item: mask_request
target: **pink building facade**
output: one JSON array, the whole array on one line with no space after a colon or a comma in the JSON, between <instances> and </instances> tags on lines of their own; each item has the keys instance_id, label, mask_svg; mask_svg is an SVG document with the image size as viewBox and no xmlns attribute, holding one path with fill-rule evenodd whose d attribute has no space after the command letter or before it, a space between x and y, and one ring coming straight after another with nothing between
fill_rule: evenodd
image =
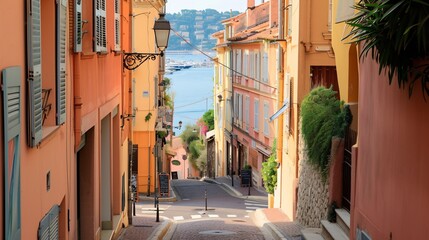
<instances>
[{"instance_id":1,"label":"pink building facade","mask_svg":"<svg viewBox=\"0 0 429 240\"><path fill-rule=\"evenodd\" d=\"M429 168L427 147L429 143L426 137L429 133L429 129L426 125L429 120L429 113L427 103L423 96L420 84L415 84L413 95L409 99L407 90L400 89L394 80L390 87L387 76L378 74L378 64L367 57L360 65L359 98L359 123L358 142L354 148L352 181L351 238L355 239L359 234L367 234L372 239L426 239L429 235L429 231L426 220L429 209L426 204L429 200L429 176L427 172Z\"/></svg>"}]
</instances>

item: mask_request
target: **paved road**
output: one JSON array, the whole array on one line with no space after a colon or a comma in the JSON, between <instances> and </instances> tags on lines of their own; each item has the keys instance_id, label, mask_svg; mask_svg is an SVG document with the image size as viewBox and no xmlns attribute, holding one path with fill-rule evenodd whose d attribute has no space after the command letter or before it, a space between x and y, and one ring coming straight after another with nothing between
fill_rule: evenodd
<instances>
[{"instance_id":1,"label":"paved road","mask_svg":"<svg viewBox=\"0 0 429 240\"><path fill-rule=\"evenodd\" d=\"M254 225L247 215L259 208L266 208L267 204L263 202L232 197L219 185L196 180L174 180L171 183L178 198L177 202L168 203L160 202L160 216L167 217L175 221L174 227L171 230L169 236L164 239L183 240L200 239L223 239L266 239L260 229ZM150 214L155 214L152 203L147 202L140 205L137 213ZM205 209L205 194L207 190L207 212Z\"/></svg>"}]
</instances>

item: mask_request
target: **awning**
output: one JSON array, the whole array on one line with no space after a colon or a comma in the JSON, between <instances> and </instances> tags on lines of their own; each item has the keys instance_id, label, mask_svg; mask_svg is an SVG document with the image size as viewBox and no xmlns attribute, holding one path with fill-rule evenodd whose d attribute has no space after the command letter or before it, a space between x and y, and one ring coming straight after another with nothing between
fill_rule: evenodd
<instances>
[{"instance_id":1,"label":"awning","mask_svg":"<svg viewBox=\"0 0 429 240\"><path fill-rule=\"evenodd\" d=\"M287 109L288 109L289 105L288 101L286 101L280 109L269 118L269 120L270 122L274 120L278 117Z\"/></svg>"}]
</instances>

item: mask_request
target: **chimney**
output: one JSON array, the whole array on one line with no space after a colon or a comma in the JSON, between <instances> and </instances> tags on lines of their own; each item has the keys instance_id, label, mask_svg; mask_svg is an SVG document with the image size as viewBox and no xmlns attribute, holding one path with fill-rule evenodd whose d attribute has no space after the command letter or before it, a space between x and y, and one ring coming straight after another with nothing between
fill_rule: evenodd
<instances>
[{"instance_id":1,"label":"chimney","mask_svg":"<svg viewBox=\"0 0 429 240\"><path fill-rule=\"evenodd\" d=\"M249 9L250 8L251 9L255 7L255 0L247 0L247 8Z\"/></svg>"}]
</instances>

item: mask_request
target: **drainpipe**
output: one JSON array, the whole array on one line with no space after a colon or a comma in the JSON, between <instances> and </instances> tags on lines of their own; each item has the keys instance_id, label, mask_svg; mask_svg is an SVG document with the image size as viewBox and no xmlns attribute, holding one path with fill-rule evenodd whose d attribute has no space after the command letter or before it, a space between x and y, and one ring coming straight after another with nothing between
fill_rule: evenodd
<instances>
[{"instance_id":1,"label":"drainpipe","mask_svg":"<svg viewBox=\"0 0 429 240\"><path fill-rule=\"evenodd\" d=\"M74 147L76 151L79 146L81 141L81 137L82 109L82 100L80 90L80 83L81 79L80 74L80 54L75 54L73 57L73 63L74 67L73 70L73 74L74 82L73 80L74 98L74 126L75 138Z\"/></svg>"},{"instance_id":2,"label":"drainpipe","mask_svg":"<svg viewBox=\"0 0 429 240\"><path fill-rule=\"evenodd\" d=\"M284 119L282 113L278 118L277 125L278 133L276 151L277 157L277 161L280 166L279 170L277 174L279 175L278 180L280 180L279 186L281 190L282 169L283 153L283 131ZM278 77L277 82L278 80L278 93L277 106L279 110L283 106L284 94L284 87L283 54L283 49L280 42L278 42L278 56L279 62ZM284 40L284 0L278 0L278 29L279 35L278 37L280 41ZM281 192L280 190L279 203L280 208L282 204L281 197ZM288 136L286 134L286 139Z\"/></svg>"}]
</instances>

